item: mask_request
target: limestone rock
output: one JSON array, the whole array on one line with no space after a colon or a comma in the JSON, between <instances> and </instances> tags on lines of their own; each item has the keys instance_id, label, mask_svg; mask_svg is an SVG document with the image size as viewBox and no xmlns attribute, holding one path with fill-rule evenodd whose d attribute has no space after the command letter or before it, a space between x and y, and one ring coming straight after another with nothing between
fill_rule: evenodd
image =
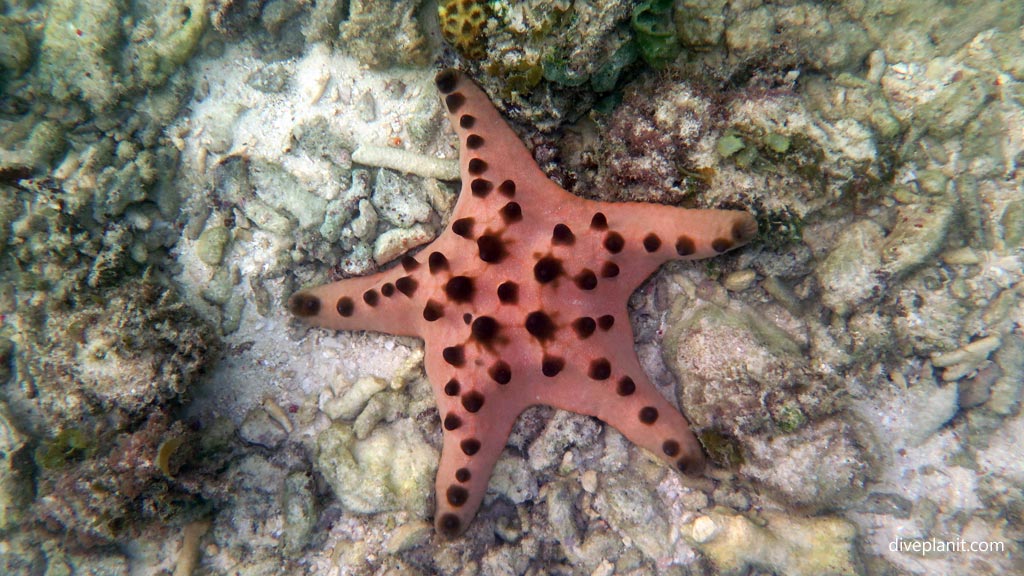
<instances>
[{"instance_id":1,"label":"limestone rock","mask_svg":"<svg viewBox=\"0 0 1024 576\"><path fill-rule=\"evenodd\" d=\"M835 517L801 518L774 512L763 512L764 525L757 523L728 509L719 508L706 515L699 517L684 527L683 535L707 556L722 574L735 575L758 569L794 576L844 575L855 576L860 574L855 544L856 528L847 521Z\"/></svg>"}]
</instances>

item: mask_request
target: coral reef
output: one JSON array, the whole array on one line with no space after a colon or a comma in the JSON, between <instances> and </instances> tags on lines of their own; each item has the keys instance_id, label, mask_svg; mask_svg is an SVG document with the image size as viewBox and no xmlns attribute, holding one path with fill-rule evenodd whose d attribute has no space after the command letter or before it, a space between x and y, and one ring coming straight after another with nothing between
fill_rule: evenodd
<instances>
[{"instance_id":1,"label":"coral reef","mask_svg":"<svg viewBox=\"0 0 1024 576\"><path fill-rule=\"evenodd\" d=\"M26 460L30 457L30 448L27 437L18 429L6 403L0 403L0 476L0 532L22 525L26 516L25 511L33 496L32 480Z\"/></svg>"},{"instance_id":2,"label":"coral reef","mask_svg":"<svg viewBox=\"0 0 1024 576\"><path fill-rule=\"evenodd\" d=\"M64 535L72 546L87 548L111 544L136 535L147 522L165 522L202 513L207 509L200 495L212 478L211 469L191 452L193 434L180 422L174 422L164 413L155 410L134 430L112 435L101 428L82 430L89 438L87 446L78 446L73 450L52 444L68 442L59 436L40 447L35 459L39 467L36 499L32 507L33 516L47 530ZM159 447L170 438L185 438L171 458L167 472L157 465ZM49 455L58 448L62 453L62 461Z\"/></svg>"},{"instance_id":3,"label":"coral reef","mask_svg":"<svg viewBox=\"0 0 1024 576\"><path fill-rule=\"evenodd\" d=\"M217 340L209 326L184 304L178 301L173 291L145 281L130 282L107 294L104 301L80 305L71 310L56 309L18 312L16 323L17 331L14 341L17 348L18 384L39 407L51 424L61 428L102 416L119 429L143 417L153 408L180 397L216 356Z\"/></svg>"},{"instance_id":4,"label":"coral reef","mask_svg":"<svg viewBox=\"0 0 1024 576\"><path fill-rule=\"evenodd\" d=\"M406 509L422 519L428 515L427 505L437 453L418 437L418 432L407 422L400 422L386 427L378 427L360 442L355 442L357 436L346 426L338 423L318 436L316 466L324 476L344 508L355 512L368 514Z\"/></svg>"},{"instance_id":5,"label":"coral reef","mask_svg":"<svg viewBox=\"0 0 1024 576\"><path fill-rule=\"evenodd\" d=\"M485 23L489 15L489 7L487 2L479 1L445 0L438 3L438 16L442 33L446 41L453 45L465 58L478 59L483 57L485 51L481 37Z\"/></svg>"},{"instance_id":6,"label":"coral reef","mask_svg":"<svg viewBox=\"0 0 1024 576\"><path fill-rule=\"evenodd\" d=\"M108 111L127 93L161 85L183 64L195 48L203 32L206 19L206 0L190 0L185 3L171 2L145 5L144 12L131 14L133 25L126 31L112 24L129 15L127 3L111 0L83 5L77 2L57 0L49 4L37 71L41 85L50 86L50 94L60 100L79 98L97 111ZM126 41L129 49L123 58L119 57L121 45Z\"/></svg>"},{"instance_id":7,"label":"coral reef","mask_svg":"<svg viewBox=\"0 0 1024 576\"><path fill-rule=\"evenodd\" d=\"M552 129L592 107L596 99L588 87L604 94L614 89L623 73L641 57L628 24L633 7L629 2L609 2L550 0L528 0L520 2L472 2L472 6L483 8L480 18L486 20L480 32L476 32L478 17L469 24L466 35L460 29L444 36L464 55L471 59L472 68L483 73L477 76L486 91L508 101L505 112L515 119L544 130ZM458 7L466 3L450 2L439 7L446 16L441 22L442 30L458 23ZM456 22L448 23L449 12L456 15Z\"/></svg>"},{"instance_id":8,"label":"coral reef","mask_svg":"<svg viewBox=\"0 0 1024 576\"><path fill-rule=\"evenodd\" d=\"M422 0L403 0L396 2L389 0L349 0L349 17L340 26L340 39L348 51L362 63L373 68L384 68L390 66L421 66L427 63L429 54L428 41L420 27L418 12Z\"/></svg>"}]
</instances>

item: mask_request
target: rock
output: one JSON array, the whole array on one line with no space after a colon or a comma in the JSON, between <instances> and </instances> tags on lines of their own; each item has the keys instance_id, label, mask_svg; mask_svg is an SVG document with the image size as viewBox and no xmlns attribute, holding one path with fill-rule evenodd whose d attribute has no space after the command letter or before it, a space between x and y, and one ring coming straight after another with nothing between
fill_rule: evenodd
<instances>
[{"instance_id":1,"label":"rock","mask_svg":"<svg viewBox=\"0 0 1024 576\"><path fill-rule=\"evenodd\" d=\"M433 534L433 525L429 523L421 521L415 521L401 524L392 530L384 546L385 551L393 555L399 554L420 546L428 541Z\"/></svg>"},{"instance_id":2,"label":"rock","mask_svg":"<svg viewBox=\"0 0 1024 576\"><path fill-rule=\"evenodd\" d=\"M956 136L961 129L984 109L994 89L991 82L982 74L967 77L958 82L949 83L936 93L935 97L916 110L917 122L926 127L930 133L940 138L948 138Z\"/></svg>"},{"instance_id":3,"label":"rock","mask_svg":"<svg viewBox=\"0 0 1024 576\"><path fill-rule=\"evenodd\" d=\"M34 126L25 147L28 162L37 167L49 167L65 149L67 143L63 128L57 122L49 121L42 121Z\"/></svg>"},{"instance_id":4,"label":"rock","mask_svg":"<svg viewBox=\"0 0 1024 576\"><path fill-rule=\"evenodd\" d=\"M16 77L27 68L31 61L32 54L24 33L18 23L6 16L0 16L0 70L5 70L12 73L12 77Z\"/></svg>"},{"instance_id":5,"label":"rock","mask_svg":"<svg viewBox=\"0 0 1024 576\"><path fill-rule=\"evenodd\" d=\"M725 431L732 435L744 436L775 428L774 419L787 404L787 396L797 401L791 405L807 415L815 415L823 412L818 405L824 401L820 384L815 382L807 367L802 345L783 329L745 307L723 307L707 303L688 306L680 299L669 316L663 351L665 361L680 382L679 401L698 433L707 429ZM802 392L806 396L803 403L793 391L794 382L803 382L806 387Z\"/></svg>"},{"instance_id":6,"label":"rock","mask_svg":"<svg viewBox=\"0 0 1024 576\"><path fill-rule=\"evenodd\" d=\"M195 245L196 254L200 260L210 266L215 266L219 265L222 259L226 248L231 239L231 233L225 226L213 226L203 231L198 238Z\"/></svg>"},{"instance_id":7,"label":"rock","mask_svg":"<svg viewBox=\"0 0 1024 576\"><path fill-rule=\"evenodd\" d=\"M992 362L984 362L973 376L962 379L958 383L958 404L961 409L967 410L984 404L990 397L993 384L1002 376L1002 372L998 365Z\"/></svg>"},{"instance_id":8,"label":"rock","mask_svg":"<svg viewBox=\"0 0 1024 576\"><path fill-rule=\"evenodd\" d=\"M30 460L24 450L28 439L14 426L6 403L0 402L0 529L5 531L19 524L26 510L26 505L32 500L32 475L29 469Z\"/></svg>"},{"instance_id":9,"label":"rock","mask_svg":"<svg viewBox=\"0 0 1024 576\"><path fill-rule=\"evenodd\" d=\"M393 171L382 168L378 170L371 200L379 215L394 226L401 228L408 228L418 222L425 222L429 220L431 213L431 206L422 196L422 185Z\"/></svg>"},{"instance_id":10,"label":"rock","mask_svg":"<svg viewBox=\"0 0 1024 576\"><path fill-rule=\"evenodd\" d=\"M295 227L295 223L287 217L265 203L258 199L252 199L242 204L242 210L245 216L250 220L258 227L279 236L285 237L293 231Z\"/></svg>"},{"instance_id":11,"label":"rock","mask_svg":"<svg viewBox=\"0 0 1024 576\"><path fill-rule=\"evenodd\" d=\"M684 0L675 4L674 18L678 39L684 46L703 47L713 46L719 43L725 30L727 0Z\"/></svg>"},{"instance_id":12,"label":"rock","mask_svg":"<svg viewBox=\"0 0 1024 576\"><path fill-rule=\"evenodd\" d=\"M904 412L906 419L904 426L904 434L910 446L917 446L923 443L940 429L955 416L959 408L958 403L958 385L954 382L940 386L930 379L922 378L917 384L909 388L906 392L906 408Z\"/></svg>"},{"instance_id":13,"label":"rock","mask_svg":"<svg viewBox=\"0 0 1024 576\"><path fill-rule=\"evenodd\" d=\"M496 462L488 487L488 491L500 494L516 505L531 501L536 500L539 490L538 481L529 464L523 458L506 455Z\"/></svg>"},{"instance_id":14,"label":"rock","mask_svg":"<svg viewBox=\"0 0 1024 576\"><path fill-rule=\"evenodd\" d=\"M610 576L616 573L612 562L622 554L624 545L621 538L606 526L600 525L591 527L585 535L583 541L570 552L577 562L582 563L593 575L600 574L606 574Z\"/></svg>"},{"instance_id":15,"label":"rock","mask_svg":"<svg viewBox=\"0 0 1024 576\"><path fill-rule=\"evenodd\" d=\"M751 286L756 279L756 273L750 269L745 269L728 274L722 282L724 287L729 291L738 292L745 290Z\"/></svg>"},{"instance_id":16,"label":"rock","mask_svg":"<svg viewBox=\"0 0 1024 576\"><path fill-rule=\"evenodd\" d=\"M340 396L327 400L321 408L332 420L340 419L350 421L355 419L363 410L372 396L386 389L388 383L382 379L368 376L359 379Z\"/></svg>"},{"instance_id":17,"label":"rock","mask_svg":"<svg viewBox=\"0 0 1024 576\"><path fill-rule=\"evenodd\" d=\"M637 482L632 473L607 474L602 480L594 505L611 527L631 539L634 545L648 557L654 559L662 558L670 553L671 539L669 522L665 516L666 508L653 490L653 486L644 482Z\"/></svg>"},{"instance_id":18,"label":"rock","mask_svg":"<svg viewBox=\"0 0 1024 576\"><path fill-rule=\"evenodd\" d=\"M882 246L881 271L895 277L899 277L911 270L933 260L935 255L943 245L954 215L953 206L937 201L937 203L901 205L897 212L897 222L886 238Z\"/></svg>"},{"instance_id":19,"label":"rock","mask_svg":"<svg viewBox=\"0 0 1024 576\"><path fill-rule=\"evenodd\" d=\"M269 94L275 94L283 92L287 89L292 73L289 67L280 63L274 63L261 67L251 73L246 79L246 84L261 92Z\"/></svg>"},{"instance_id":20,"label":"rock","mask_svg":"<svg viewBox=\"0 0 1024 576\"><path fill-rule=\"evenodd\" d=\"M858 507L858 511L871 514L892 516L893 518L905 519L909 518L913 509L913 502L906 498L898 494L873 492L867 496L864 500Z\"/></svg>"},{"instance_id":21,"label":"rock","mask_svg":"<svg viewBox=\"0 0 1024 576\"><path fill-rule=\"evenodd\" d=\"M237 267L222 267L216 268L212 277L202 290L202 294L203 298L212 303L223 306L230 300L235 286L240 282L240 275Z\"/></svg>"},{"instance_id":22,"label":"rock","mask_svg":"<svg viewBox=\"0 0 1024 576\"><path fill-rule=\"evenodd\" d=\"M601 427L594 419L565 411L558 411L546 425L544 430L530 446L528 450L530 467L534 470L542 470L556 465L561 461L564 454L570 447L590 444L600 433Z\"/></svg>"},{"instance_id":23,"label":"rock","mask_svg":"<svg viewBox=\"0 0 1024 576\"><path fill-rule=\"evenodd\" d=\"M377 237L373 246L373 259L379 265L383 265L415 247L430 241L435 237L435 231L422 224L417 224L410 228L398 228L387 231Z\"/></svg>"},{"instance_id":24,"label":"rock","mask_svg":"<svg viewBox=\"0 0 1024 576\"><path fill-rule=\"evenodd\" d=\"M178 398L201 376L219 352L219 341L212 327L181 301L176 290L134 279L115 289L106 291L103 301L92 301L75 309L50 311L44 324L30 327L26 322L15 340L21 385L38 390L36 401L44 418L56 429L78 425L89 416L101 414L111 422L133 422L146 417L158 405Z\"/></svg>"},{"instance_id":25,"label":"rock","mask_svg":"<svg viewBox=\"0 0 1024 576\"><path fill-rule=\"evenodd\" d=\"M401 66L424 65L430 58L429 44L424 37L418 19L420 0L355 0L349 3L349 17L340 25L341 45L363 64L372 68L380 69L395 65Z\"/></svg>"},{"instance_id":26,"label":"rock","mask_svg":"<svg viewBox=\"0 0 1024 576\"><path fill-rule=\"evenodd\" d=\"M141 85L149 87L155 87L164 84L172 74L180 70L195 49L205 31L207 0L187 0L176 5L174 9L167 9L158 4L154 5L150 10L142 10L134 14L135 21L139 23L136 32L150 34L146 41L128 43L126 61L133 64L132 71ZM143 22L149 25L150 29L138 30L143 27Z\"/></svg>"},{"instance_id":27,"label":"rock","mask_svg":"<svg viewBox=\"0 0 1024 576\"><path fill-rule=\"evenodd\" d=\"M924 356L959 348L963 325L970 312L970 302L965 302L957 298L945 287L935 281L934 276L926 267L909 276L891 298L895 305L896 313L892 315L893 335L895 340L902 348L911 349L914 353Z\"/></svg>"},{"instance_id":28,"label":"rock","mask_svg":"<svg viewBox=\"0 0 1024 576\"><path fill-rule=\"evenodd\" d=\"M230 298L224 307L221 324L221 330L223 335L227 335L237 331L240 326L246 302L245 296L238 292L233 292Z\"/></svg>"},{"instance_id":29,"label":"rock","mask_svg":"<svg viewBox=\"0 0 1024 576\"><path fill-rule=\"evenodd\" d=\"M742 54L766 50L771 45L776 26L772 11L767 7L763 6L752 10L741 11L737 16L734 24L728 27L725 32L726 43L731 51Z\"/></svg>"},{"instance_id":30,"label":"rock","mask_svg":"<svg viewBox=\"0 0 1024 576\"><path fill-rule=\"evenodd\" d=\"M248 443L270 449L278 448L287 437L287 433L271 416L268 412L261 407L255 407L247 413L239 428L239 436Z\"/></svg>"},{"instance_id":31,"label":"rock","mask_svg":"<svg viewBox=\"0 0 1024 576\"><path fill-rule=\"evenodd\" d=\"M328 0L311 5L309 16L303 27L303 32L308 43L331 41L335 41L339 22L347 15L348 5L347 0Z\"/></svg>"},{"instance_id":32,"label":"rock","mask_svg":"<svg viewBox=\"0 0 1024 576\"><path fill-rule=\"evenodd\" d=\"M365 407L360 413L353 423L353 429L360 440L365 439L378 423L383 421L390 422L407 412L409 404L409 396L399 391L388 390L374 395L370 398Z\"/></svg>"},{"instance_id":33,"label":"rock","mask_svg":"<svg viewBox=\"0 0 1024 576\"><path fill-rule=\"evenodd\" d=\"M574 486L569 486L566 480L558 480L547 485L547 494L545 499L547 520L556 541L566 550L571 550L578 544L579 532L574 520Z\"/></svg>"},{"instance_id":34,"label":"rock","mask_svg":"<svg viewBox=\"0 0 1024 576\"><path fill-rule=\"evenodd\" d=\"M881 352L892 349L893 339L893 329L889 315L879 313L876 309L857 313L850 317L847 323L847 333L850 338L851 347L850 352L855 359L870 362L875 361Z\"/></svg>"},{"instance_id":35,"label":"rock","mask_svg":"<svg viewBox=\"0 0 1024 576\"><path fill-rule=\"evenodd\" d=\"M792 576L842 575L859 576L856 548L856 527L849 522L835 517L801 518L774 512L762 512L763 525L725 508L718 508L683 526L683 536L707 556L721 574L744 574L751 570L762 569Z\"/></svg>"},{"instance_id":36,"label":"rock","mask_svg":"<svg viewBox=\"0 0 1024 576\"><path fill-rule=\"evenodd\" d=\"M348 133L339 131L331 125L327 118L323 116L317 116L299 124L293 129L292 134L298 149L315 158L321 158L337 163L346 171L351 170L351 161L343 161L355 146L354 138Z\"/></svg>"},{"instance_id":37,"label":"rock","mask_svg":"<svg viewBox=\"0 0 1024 576\"><path fill-rule=\"evenodd\" d=\"M999 415L1010 415L1016 412L1020 404L1024 381L1018 376L1024 372L1024 345L1019 338L1009 340L994 356L994 361L1000 369L1001 375L992 385L989 398L984 406Z\"/></svg>"},{"instance_id":38,"label":"rock","mask_svg":"<svg viewBox=\"0 0 1024 576\"><path fill-rule=\"evenodd\" d=\"M253 159L250 163L249 174L253 188L260 199L273 208L293 215L301 228L319 227L324 221L327 208L326 200L308 191L302 183L282 166L275 163ZM252 218L247 211L246 215Z\"/></svg>"},{"instance_id":39,"label":"rock","mask_svg":"<svg viewBox=\"0 0 1024 576\"><path fill-rule=\"evenodd\" d=\"M120 22L127 5L119 0L101 0L84 7L74 0L61 0L48 7L40 50L39 65L40 74L51 87L53 96L61 101L75 97L80 98L96 110L108 110L119 98L125 88L117 77L115 54L120 54L123 32L119 26L111 26L110 22Z\"/></svg>"},{"instance_id":40,"label":"rock","mask_svg":"<svg viewBox=\"0 0 1024 576\"><path fill-rule=\"evenodd\" d=\"M355 106L357 115L362 122L368 123L377 119L377 105L372 93L368 91L360 96Z\"/></svg>"},{"instance_id":41,"label":"rock","mask_svg":"<svg viewBox=\"0 0 1024 576\"><path fill-rule=\"evenodd\" d=\"M1015 248L1024 245L1024 200L1018 200L1008 204L1002 215L1000 222L1002 229L1002 233L1003 241L1007 249Z\"/></svg>"},{"instance_id":42,"label":"rock","mask_svg":"<svg viewBox=\"0 0 1024 576\"><path fill-rule=\"evenodd\" d=\"M367 199L361 199L358 203L358 215L352 219L349 227L353 234L357 237L364 240L370 240L376 232L378 221L378 217L377 212L372 203Z\"/></svg>"},{"instance_id":43,"label":"rock","mask_svg":"<svg viewBox=\"0 0 1024 576\"><path fill-rule=\"evenodd\" d=\"M854 501L868 481L871 466L866 453L870 453L869 442L850 425L836 417L803 428L791 434L779 435L763 441L745 442L745 461L740 470L741 474L754 479L777 494L789 504L801 509L815 511L834 507L836 502Z\"/></svg>"},{"instance_id":44,"label":"rock","mask_svg":"<svg viewBox=\"0 0 1024 576\"><path fill-rule=\"evenodd\" d=\"M848 315L860 304L881 295L885 288L877 273L882 262L881 253L884 233L880 226L868 219L853 224L843 230L840 234L827 257L819 264L815 272L822 289L822 302L842 317Z\"/></svg>"},{"instance_id":45,"label":"rock","mask_svg":"<svg viewBox=\"0 0 1024 576\"><path fill-rule=\"evenodd\" d=\"M386 426L379 426L364 440L358 440L350 426L337 422L316 438L315 466L333 490L335 495L345 508L356 513L373 514L389 511L406 510L418 518L425 518L429 513L428 503L433 492L433 481L438 459L436 450L424 442L410 420L400 420Z\"/></svg>"},{"instance_id":46,"label":"rock","mask_svg":"<svg viewBox=\"0 0 1024 576\"><path fill-rule=\"evenodd\" d=\"M282 536L285 549L289 554L297 554L310 543L317 520L315 492L313 479L311 475L305 471L297 471L292 473L285 479L281 501L284 520L284 530Z\"/></svg>"}]
</instances>

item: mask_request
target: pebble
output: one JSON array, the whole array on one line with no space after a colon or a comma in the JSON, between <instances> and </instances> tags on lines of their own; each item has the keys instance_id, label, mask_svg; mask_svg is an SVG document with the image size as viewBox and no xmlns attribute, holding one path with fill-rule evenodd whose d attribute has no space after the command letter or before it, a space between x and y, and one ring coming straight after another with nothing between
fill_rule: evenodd
<instances>
[{"instance_id":1,"label":"pebble","mask_svg":"<svg viewBox=\"0 0 1024 576\"><path fill-rule=\"evenodd\" d=\"M972 265L977 264L981 261L978 255L971 247L963 247L944 252L941 255L942 260L947 264L952 265Z\"/></svg>"},{"instance_id":2,"label":"pebble","mask_svg":"<svg viewBox=\"0 0 1024 576\"><path fill-rule=\"evenodd\" d=\"M220 264L222 260L227 246L230 241L231 237L230 231L224 226L215 226L206 229L200 235L196 241L195 247L196 255L201 261L210 266L216 266Z\"/></svg>"},{"instance_id":3,"label":"pebble","mask_svg":"<svg viewBox=\"0 0 1024 576\"><path fill-rule=\"evenodd\" d=\"M587 492L592 494L596 492L598 485L598 479L597 472L593 470L585 470L581 476L581 487Z\"/></svg>"},{"instance_id":4,"label":"pebble","mask_svg":"<svg viewBox=\"0 0 1024 576\"><path fill-rule=\"evenodd\" d=\"M752 285L756 278L756 273L751 269L747 269L734 272L727 275L723 281L723 284L727 290L735 292L743 291L747 289Z\"/></svg>"},{"instance_id":5,"label":"pebble","mask_svg":"<svg viewBox=\"0 0 1024 576\"><path fill-rule=\"evenodd\" d=\"M245 442L271 449L278 447L287 438L287 433L262 407L256 407L248 412L239 429L239 435Z\"/></svg>"},{"instance_id":6,"label":"pebble","mask_svg":"<svg viewBox=\"0 0 1024 576\"><path fill-rule=\"evenodd\" d=\"M415 522L401 524L394 529L384 545L385 550L390 554L398 554L417 547L426 542L432 534L433 528L429 523L421 521L413 521Z\"/></svg>"},{"instance_id":7,"label":"pebble","mask_svg":"<svg viewBox=\"0 0 1024 576\"><path fill-rule=\"evenodd\" d=\"M353 420L360 414L373 395L384 390L388 384L382 379L374 377L365 377L357 380L355 384L339 397L325 399L320 409L332 420Z\"/></svg>"}]
</instances>

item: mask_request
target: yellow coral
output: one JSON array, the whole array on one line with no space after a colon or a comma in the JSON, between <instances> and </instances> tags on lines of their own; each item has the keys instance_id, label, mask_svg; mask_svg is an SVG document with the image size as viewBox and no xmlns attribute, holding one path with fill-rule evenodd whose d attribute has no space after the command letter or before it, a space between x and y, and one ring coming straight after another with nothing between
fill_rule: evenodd
<instances>
[{"instance_id":1,"label":"yellow coral","mask_svg":"<svg viewBox=\"0 0 1024 576\"><path fill-rule=\"evenodd\" d=\"M483 0L443 0L438 7L438 13L443 37L459 51L463 56L473 59L483 58L484 48L481 36L487 19L487 2Z\"/></svg>"}]
</instances>

